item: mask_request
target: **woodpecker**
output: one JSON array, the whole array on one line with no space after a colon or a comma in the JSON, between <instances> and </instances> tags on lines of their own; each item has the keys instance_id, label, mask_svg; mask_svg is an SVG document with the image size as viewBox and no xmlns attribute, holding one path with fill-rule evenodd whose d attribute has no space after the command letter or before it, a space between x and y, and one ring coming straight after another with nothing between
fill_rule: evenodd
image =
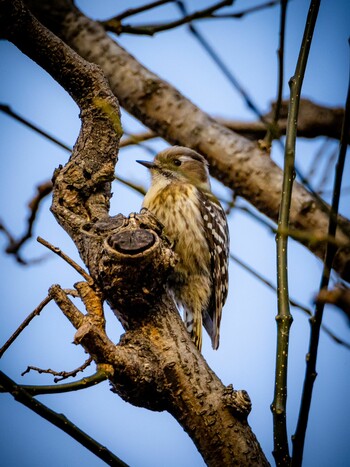
<instances>
[{"instance_id":1,"label":"woodpecker","mask_svg":"<svg viewBox=\"0 0 350 467\"><path fill-rule=\"evenodd\" d=\"M136 161L151 170L151 185L145 196L142 207L148 209L163 225L167 236L172 243L179 260L167 283L168 288L178 306L183 308L185 325L195 345L201 351L202 341L202 324L211 338L212 348L217 349L219 345L219 337L222 309L227 297L228 285L229 232L225 213L219 202L211 191L207 161L202 155L188 148L176 146L158 153L153 162L143 161Z\"/></svg>"}]
</instances>

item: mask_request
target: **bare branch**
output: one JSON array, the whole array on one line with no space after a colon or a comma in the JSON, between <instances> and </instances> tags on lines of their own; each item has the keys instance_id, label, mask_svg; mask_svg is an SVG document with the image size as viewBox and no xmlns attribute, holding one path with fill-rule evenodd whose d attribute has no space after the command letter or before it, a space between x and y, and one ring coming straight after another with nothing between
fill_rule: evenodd
<instances>
[{"instance_id":1,"label":"bare branch","mask_svg":"<svg viewBox=\"0 0 350 467\"><path fill-rule=\"evenodd\" d=\"M9 230L5 227L3 223L0 224L0 228L6 235L9 241L9 243L6 248L6 252L14 255L21 264L26 264L26 261L19 255L19 251L25 242L32 237L33 233L33 228L40 205L43 200L51 193L52 189L52 185L51 181L47 181L37 186L37 193L28 205L30 212L27 221L27 225L26 232L17 240L10 234Z\"/></svg>"},{"instance_id":2,"label":"bare branch","mask_svg":"<svg viewBox=\"0 0 350 467\"><path fill-rule=\"evenodd\" d=\"M30 323L36 316L39 316L44 307L52 300L48 295L28 316L17 329L13 334L0 349L0 359L7 349L8 349L21 333ZM78 295L76 291L71 289L65 289L65 293L72 296L77 297Z\"/></svg>"},{"instance_id":3,"label":"bare branch","mask_svg":"<svg viewBox=\"0 0 350 467\"><path fill-rule=\"evenodd\" d=\"M4 353L11 345L23 330L27 327L34 317L38 316L43 309L51 300L51 298L47 296L34 310L23 322L20 326L6 342L1 348L0 351L0 359Z\"/></svg>"},{"instance_id":4,"label":"bare branch","mask_svg":"<svg viewBox=\"0 0 350 467\"><path fill-rule=\"evenodd\" d=\"M127 17L134 16L138 14L163 5L173 2L175 0L157 0L139 7L133 8L128 9L107 21L121 21L121 20L126 18Z\"/></svg>"},{"instance_id":5,"label":"bare branch","mask_svg":"<svg viewBox=\"0 0 350 467\"><path fill-rule=\"evenodd\" d=\"M189 30L195 38L201 45L211 58L228 80L232 85L239 93L241 95L247 106L250 110L251 109L265 124L263 116L256 105L243 86L226 65L203 35L193 24L189 24ZM178 1L177 4L185 18L187 14L187 10L184 3L182 1Z\"/></svg>"},{"instance_id":6,"label":"bare branch","mask_svg":"<svg viewBox=\"0 0 350 467\"><path fill-rule=\"evenodd\" d=\"M280 31L279 35L280 39L279 41L278 56L278 76L277 95L275 107L273 115L272 121L268 126L266 134L264 138L264 145L268 151L270 150L272 141L279 136L278 128L278 124L282 102L282 98L284 78L284 54L285 32L286 16L287 10L288 0L281 0L280 19Z\"/></svg>"},{"instance_id":7,"label":"bare branch","mask_svg":"<svg viewBox=\"0 0 350 467\"><path fill-rule=\"evenodd\" d=\"M340 285L331 290L325 289L320 290L316 298L316 304L322 305L327 304L331 304L335 305L341 309L350 323L350 290L347 288Z\"/></svg>"},{"instance_id":8,"label":"bare branch","mask_svg":"<svg viewBox=\"0 0 350 467\"><path fill-rule=\"evenodd\" d=\"M88 449L109 465L124 467L128 467L126 464L105 447L93 439L71 422L63 415L55 412L34 398L22 388L0 371L0 385L18 401L68 434L82 445Z\"/></svg>"},{"instance_id":9,"label":"bare branch","mask_svg":"<svg viewBox=\"0 0 350 467\"><path fill-rule=\"evenodd\" d=\"M122 25L118 16L102 22L101 23L106 30L117 34L128 33L142 35L148 35L152 36L156 33L174 28L190 22L197 19L207 17L222 7L231 5L233 0L223 0L212 6L185 16L184 18L166 23L155 25L134 26L126 25Z\"/></svg>"},{"instance_id":10,"label":"bare branch","mask_svg":"<svg viewBox=\"0 0 350 467\"><path fill-rule=\"evenodd\" d=\"M119 176L115 176L115 180L132 189L140 194L144 196L145 195L147 190L142 186L134 183Z\"/></svg>"},{"instance_id":11,"label":"bare branch","mask_svg":"<svg viewBox=\"0 0 350 467\"><path fill-rule=\"evenodd\" d=\"M100 364L96 373L88 377L83 378L77 381L55 385L19 385L19 387L27 392L32 396L35 396L43 394L56 394L75 391L85 389L96 385L102 382L107 380L109 372L108 367L110 366L106 365ZM5 389L0 387L0 391Z\"/></svg>"},{"instance_id":12,"label":"bare branch","mask_svg":"<svg viewBox=\"0 0 350 467\"><path fill-rule=\"evenodd\" d=\"M154 133L155 132L149 131L147 131L142 133L130 135L127 137L123 138L120 142L120 148L126 147L132 145L137 145L142 142L146 141L150 139L156 138L159 136Z\"/></svg>"},{"instance_id":13,"label":"bare branch","mask_svg":"<svg viewBox=\"0 0 350 467\"><path fill-rule=\"evenodd\" d=\"M31 371L35 371L39 373L40 374L44 373L45 374L51 374L55 376L54 381L55 383L61 381L70 377L75 377L79 372L83 372L91 363L92 361L92 357L89 357L84 363L77 368L73 370L69 371L57 371L50 369L42 369L38 367L32 366L28 366L26 370L21 373L21 376L23 376ZM58 375L61 378L57 378Z\"/></svg>"},{"instance_id":14,"label":"bare branch","mask_svg":"<svg viewBox=\"0 0 350 467\"><path fill-rule=\"evenodd\" d=\"M159 24L137 25L139 26L124 25L120 22L125 18L154 7L169 3L169 1L157 1L141 7L129 10L105 21L100 22L108 31L113 32L119 35L124 33L140 35L153 35L159 32L166 31L196 20L211 19L240 19L245 16L262 10L274 6L280 2L280 0L271 1L238 12L230 13L214 13L222 6L213 7L197 12L191 15L187 15L181 20ZM169 0L174 1L181 7L184 8L184 3L176 0ZM228 5L232 4L232 1L228 3Z\"/></svg>"},{"instance_id":15,"label":"bare branch","mask_svg":"<svg viewBox=\"0 0 350 467\"><path fill-rule=\"evenodd\" d=\"M275 6L281 2L281 0L274 0L254 6L238 12L230 13L213 13L210 18L225 19L229 19L231 18L240 19L245 16L249 14L257 12L271 7Z\"/></svg>"},{"instance_id":16,"label":"bare branch","mask_svg":"<svg viewBox=\"0 0 350 467\"><path fill-rule=\"evenodd\" d=\"M296 431L293 440L293 453L292 460L293 466L301 466L302 462L306 432L314 384L316 377L316 367L320 330L322 322L325 302L318 301L315 309L315 313L311 321L310 339L308 355L306 362L306 366L302 397ZM345 113L342 126L342 134L340 142L338 161L336 166L332 202L332 210L330 214L328 232L329 236L335 236L337 228L337 222L340 194L348 142L348 130L350 126L350 74L349 76ZM320 292L328 288L330 277L332 267L336 253L336 247L329 242L326 246L323 271L320 286Z\"/></svg>"},{"instance_id":17,"label":"bare branch","mask_svg":"<svg viewBox=\"0 0 350 467\"><path fill-rule=\"evenodd\" d=\"M39 236L38 238L37 236L37 241L44 246L56 254L69 264L74 269L89 283L92 284L92 279L90 275L79 265L67 255L60 249Z\"/></svg>"},{"instance_id":18,"label":"bare branch","mask_svg":"<svg viewBox=\"0 0 350 467\"><path fill-rule=\"evenodd\" d=\"M287 381L289 338L289 331L293 320L289 306L288 269L288 237L280 231L289 228L293 183L295 170L294 164L295 160L295 151L299 105L302 86L310 49L312 39L320 4L320 0L312 0L310 6L295 72L289 83L290 87L290 98L284 161L284 171L281 203L276 240L277 244L277 282L278 314L276 318L278 331L277 339L275 383L274 399L271 407L273 415L274 439L274 449L273 453L277 466L289 465L290 459L288 441L286 412L287 400ZM335 231L328 234L335 237Z\"/></svg>"},{"instance_id":19,"label":"bare branch","mask_svg":"<svg viewBox=\"0 0 350 467\"><path fill-rule=\"evenodd\" d=\"M51 141L65 150L70 152L72 150L67 145L59 140L55 137L49 134L45 131L44 131L36 125L28 120L24 118L17 113L12 110L9 106L2 104L0 104L0 111L1 111L13 118L24 125L45 137L47 139Z\"/></svg>"},{"instance_id":20,"label":"bare branch","mask_svg":"<svg viewBox=\"0 0 350 467\"><path fill-rule=\"evenodd\" d=\"M350 319L350 293L345 293L348 289L342 289L344 292L344 302L341 302L340 294L338 294L338 288L333 291L326 291L330 294L324 294L320 293L317 298L317 300L335 304L340 307L344 306L348 306L348 315ZM255 270L236 256L230 253L230 259L232 260L258 280L260 281L276 294L277 288L272 282L262 275ZM336 335L326 326L322 323L322 328L325 333L336 343L345 347L350 350L350 343L343 340ZM312 311L307 307L290 297L289 301L291 306L300 310L304 312L307 316L312 316ZM339 304L336 302L339 296ZM345 303L341 306L340 303Z\"/></svg>"}]
</instances>

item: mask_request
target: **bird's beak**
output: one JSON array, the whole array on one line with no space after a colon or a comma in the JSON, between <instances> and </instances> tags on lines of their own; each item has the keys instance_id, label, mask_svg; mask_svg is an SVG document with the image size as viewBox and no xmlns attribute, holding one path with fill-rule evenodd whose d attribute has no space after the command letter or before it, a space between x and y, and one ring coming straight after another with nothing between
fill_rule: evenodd
<instances>
[{"instance_id":1,"label":"bird's beak","mask_svg":"<svg viewBox=\"0 0 350 467\"><path fill-rule=\"evenodd\" d=\"M136 162L144 166L149 169L155 168L156 166L157 165L153 162L138 160L136 160Z\"/></svg>"}]
</instances>

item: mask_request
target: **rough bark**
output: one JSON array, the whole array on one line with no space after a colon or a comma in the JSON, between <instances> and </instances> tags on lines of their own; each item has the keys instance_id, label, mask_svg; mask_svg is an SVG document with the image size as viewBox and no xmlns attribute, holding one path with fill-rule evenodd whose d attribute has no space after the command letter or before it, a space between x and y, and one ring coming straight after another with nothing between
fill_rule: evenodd
<instances>
[{"instance_id":1,"label":"rough bark","mask_svg":"<svg viewBox=\"0 0 350 467\"><path fill-rule=\"evenodd\" d=\"M250 202L259 210L275 221L278 217L282 183L282 172L267 155L259 149L258 145L227 129L202 111L183 96L177 90L144 67L113 40L106 33L100 24L86 17L68 0L56 0L47 4L34 0L27 1L41 20L84 58L101 66L114 92L123 107L159 135L171 143L190 147L202 153L209 161L212 174L221 181ZM290 219L290 228L298 230L308 235L299 235L298 240L323 259L325 242L314 242L315 238L327 237L328 222L329 214L302 185L294 182ZM339 249L333 264L334 269L346 280L350 281L350 251L349 247L350 225L349 220L341 219L337 234L340 245L348 244Z\"/></svg>"},{"instance_id":2,"label":"rough bark","mask_svg":"<svg viewBox=\"0 0 350 467\"><path fill-rule=\"evenodd\" d=\"M70 159L65 166L56 170L53 181L53 195L52 212L77 245L80 255L89 269L93 282L89 285L77 284L76 288L81 294L88 311L85 316L75 306L59 286L52 286L49 293L76 329L75 342L82 345L98 363L111 365L109 378L118 394L131 403L154 410L168 410L190 435L208 465L217 466L247 465L256 466L268 465L266 459L247 422L251 404L245 391L234 391L231 386L225 387L211 370L191 341L173 304L165 293L164 282L176 259L157 221L146 212L139 215L108 217L111 183L117 156L118 142L121 135L118 104L99 68L85 61L37 21L19 0L0 0L0 24L2 36L10 40L45 69L69 92L80 108L82 123L80 134ZM98 300L101 295L107 301L128 330L117 345L110 341L104 330L104 322Z\"/></svg>"}]
</instances>

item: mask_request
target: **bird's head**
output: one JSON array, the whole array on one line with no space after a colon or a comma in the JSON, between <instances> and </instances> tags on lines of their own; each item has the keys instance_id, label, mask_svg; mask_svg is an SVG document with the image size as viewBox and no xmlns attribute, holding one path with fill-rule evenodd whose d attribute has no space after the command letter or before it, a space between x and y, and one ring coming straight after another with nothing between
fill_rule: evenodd
<instances>
[{"instance_id":1,"label":"bird's head","mask_svg":"<svg viewBox=\"0 0 350 467\"><path fill-rule=\"evenodd\" d=\"M150 169L153 181L157 181L160 177L164 177L172 181L177 181L192 184L205 191L210 190L210 185L208 168L208 164L204 157L195 151L185 147L175 146L159 153L155 158L153 162L143 161L136 161L139 163Z\"/></svg>"}]
</instances>

